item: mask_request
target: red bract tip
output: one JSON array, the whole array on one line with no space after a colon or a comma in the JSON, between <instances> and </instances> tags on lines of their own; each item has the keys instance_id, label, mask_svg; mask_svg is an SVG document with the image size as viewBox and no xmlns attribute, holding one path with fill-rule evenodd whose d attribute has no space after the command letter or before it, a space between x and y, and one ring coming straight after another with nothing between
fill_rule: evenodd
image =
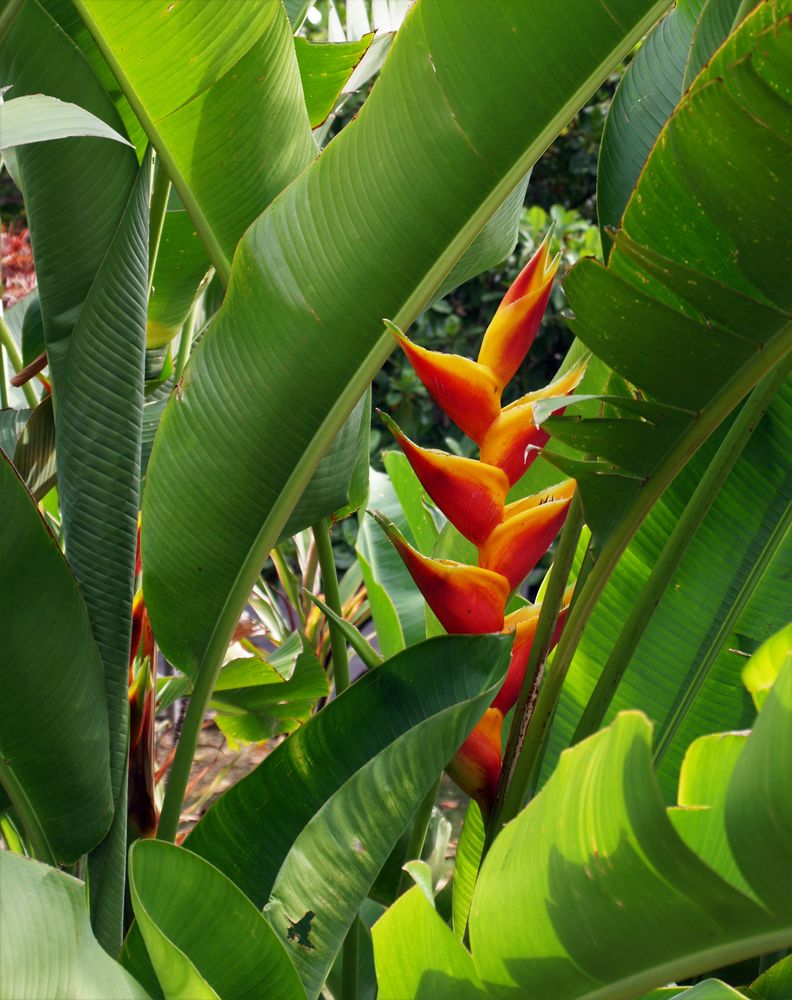
<instances>
[{"instance_id":1,"label":"red bract tip","mask_svg":"<svg viewBox=\"0 0 792 1000\"><path fill-rule=\"evenodd\" d=\"M478 362L489 367L495 374L501 389L510 381L522 363L535 338L550 297L553 281L558 265L558 257L548 265L547 260L547 242L540 247L507 292L485 334L478 357Z\"/></svg>"},{"instance_id":2,"label":"red bract tip","mask_svg":"<svg viewBox=\"0 0 792 1000\"><path fill-rule=\"evenodd\" d=\"M533 420L533 405L540 400L569 394L578 386L585 373L586 364L578 365L553 383L537 391L530 393L505 407L491 425L481 444L481 460L502 469L508 478L511 487L524 475L550 436L542 427L537 427ZM554 413L562 413L564 408L562 403Z\"/></svg>"},{"instance_id":3,"label":"red bract tip","mask_svg":"<svg viewBox=\"0 0 792 1000\"><path fill-rule=\"evenodd\" d=\"M397 440L421 483L438 507L464 536L476 544L482 543L502 520L506 496L509 485L505 474L499 469L479 461L419 447L403 434L396 424L385 414L380 414L383 421Z\"/></svg>"},{"instance_id":4,"label":"red bract tip","mask_svg":"<svg viewBox=\"0 0 792 1000\"><path fill-rule=\"evenodd\" d=\"M500 385L492 372L488 367L458 355L427 350L413 343L403 335L395 334L419 378L440 407L464 433L480 444L487 430L500 412Z\"/></svg>"},{"instance_id":5,"label":"red bract tip","mask_svg":"<svg viewBox=\"0 0 792 1000\"><path fill-rule=\"evenodd\" d=\"M446 631L451 634L481 634L501 631L504 619L504 610L509 591L508 581L500 574L487 569L446 560L437 560L423 556L410 545L392 522L378 513L371 514L385 532L398 551L413 579L432 610Z\"/></svg>"},{"instance_id":6,"label":"red bract tip","mask_svg":"<svg viewBox=\"0 0 792 1000\"><path fill-rule=\"evenodd\" d=\"M536 565L564 523L575 488L575 480L567 480L562 484L506 506L505 519L492 533L480 550L480 566L507 577L511 591L515 589Z\"/></svg>"},{"instance_id":7,"label":"red bract tip","mask_svg":"<svg viewBox=\"0 0 792 1000\"><path fill-rule=\"evenodd\" d=\"M462 790L477 802L482 812L486 816L491 808L497 792L501 768L501 746L503 715L497 708L489 708L446 768L447 773Z\"/></svg>"}]
</instances>

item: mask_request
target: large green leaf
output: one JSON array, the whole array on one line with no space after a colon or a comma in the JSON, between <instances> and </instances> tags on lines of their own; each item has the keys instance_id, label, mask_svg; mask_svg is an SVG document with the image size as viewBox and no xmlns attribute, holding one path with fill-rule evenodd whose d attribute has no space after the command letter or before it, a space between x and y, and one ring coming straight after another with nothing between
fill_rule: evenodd
<instances>
[{"instance_id":1,"label":"large green leaf","mask_svg":"<svg viewBox=\"0 0 792 1000\"><path fill-rule=\"evenodd\" d=\"M415 949L413 900L401 899L373 930L381 996L399 997L399 981L421 983L427 997L450 999L462 995L492 997L551 996L556 1000L614 999L640 996L647 990L792 943L792 902L786 889L792 870L789 836L789 755L777 752L792 739L792 665L786 665L736 763L727 743L721 764L729 777L724 809L702 800L700 806L713 809L713 833L733 855L753 897L728 884L678 838L663 807L651 770L651 728L641 713L623 712L611 726L563 754L554 776L522 814L502 831L482 866L471 909L469 953L428 909L421 917L438 948Z\"/></svg>"},{"instance_id":2,"label":"large green leaf","mask_svg":"<svg viewBox=\"0 0 792 1000\"><path fill-rule=\"evenodd\" d=\"M729 34L740 6L740 0L706 0L696 26L690 47L683 85L685 89L689 86L708 60Z\"/></svg>"},{"instance_id":3,"label":"large green leaf","mask_svg":"<svg viewBox=\"0 0 792 1000\"><path fill-rule=\"evenodd\" d=\"M601 142L597 174L597 209L604 247L611 242L604 228L618 225L637 180L658 135L682 95L683 79L693 34L704 0L681 0L650 34L629 65L618 85L611 104Z\"/></svg>"},{"instance_id":4,"label":"large green leaf","mask_svg":"<svg viewBox=\"0 0 792 1000\"><path fill-rule=\"evenodd\" d=\"M26 488L4 456L0 456L0 493L3 516L0 522L0 631L3 637L3 654L0 660L3 696L0 700L0 779L22 819L40 829L54 857L65 862L72 862L102 839L110 824L113 808L110 783L108 726L100 655L92 635L86 607L57 544L47 528Z\"/></svg>"},{"instance_id":5,"label":"large green leaf","mask_svg":"<svg viewBox=\"0 0 792 1000\"><path fill-rule=\"evenodd\" d=\"M378 82L359 116L251 227L238 247L229 294L213 325L196 350L179 392L166 410L152 456L144 501L143 546L149 611L163 651L180 667L192 673L205 661L214 670L258 571L318 461L393 345L380 322L390 316L404 329L431 298L447 273L559 129L663 8L665 4L619 0L604 6L576 0L562 18L550 7L539 11L510 3L436 5L419 1L403 24ZM228 392L216 372L246 372ZM363 190L378 192L375 198L361 198Z\"/></svg>"},{"instance_id":6,"label":"large green leaf","mask_svg":"<svg viewBox=\"0 0 792 1000\"><path fill-rule=\"evenodd\" d=\"M96 1000L101 997L116 1000L147 1000L147 994L138 983L104 952L93 936L88 919L84 884L60 871L2 850L0 858L0 953L4 957L0 994L9 999L61 997L71 1000Z\"/></svg>"},{"instance_id":7,"label":"large green leaf","mask_svg":"<svg viewBox=\"0 0 792 1000\"><path fill-rule=\"evenodd\" d=\"M195 1000L222 997L256 1000L264 996L277 1000L304 1000L305 992L284 948L263 916L244 894L218 870L192 852L158 841L137 841L130 853L130 890L134 910L152 962L167 1000Z\"/></svg>"},{"instance_id":8,"label":"large green leaf","mask_svg":"<svg viewBox=\"0 0 792 1000\"><path fill-rule=\"evenodd\" d=\"M251 222L315 155L289 24L280 0L237 0L232 6L221 0L183 0L175 6L164 0L142 4L134 0L78 0L76 5L148 135L205 244L212 263L226 281L237 242Z\"/></svg>"},{"instance_id":9,"label":"large green leaf","mask_svg":"<svg viewBox=\"0 0 792 1000\"><path fill-rule=\"evenodd\" d=\"M311 43L306 38L295 37L295 49L305 96L311 127L315 128L322 124L332 110L341 92L355 68L363 57L371 44L373 35L369 34L358 40L340 43Z\"/></svg>"},{"instance_id":10,"label":"large green leaf","mask_svg":"<svg viewBox=\"0 0 792 1000\"><path fill-rule=\"evenodd\" d=\"M99 118L80 107L42 94L37 94L13 99L0 103L0 141L2 149L38 142L80 136L92 136L110 139L129 145L129 141Z\"/></svg>"},{"instance_id":11,"label":"large green leaf","mask_svg":"<svg viewBox=\"0 0 792 1000\"><path fill-rule=\"evenodd\" d=\"M90 872L91 902L97 935L113 954L121 943L126 814L124 790L128 766L128 674L138 521L148 266L148 206L151 158L146 156L120 222L72 333L69 351L63 370L56 425L58 480L66 553L86 604L103 663L110 730L110 764L114 798L118 805L113 849L105 847ZM99 873L106 869L114 885L106 891Z\"/></svg>"},{"instance_id":12,"label":"large green leaf","mask_svg":"<svg viewBox=\"0 0 792 1000\"><path fill-rule=\"evenodd\" d=\"M725 726L738 729L750 724L754 711L738 677L745 660L727 649L736 647L732 634L735 630L758 644L792 617L792 591L783 581L792 571L792 534L783 528L792 507L792 482L787 455L792 447L792 381L788 380L771 404L709 510L646 627L613 699L607 719L626 708L641 708L654 722L665 747L661 769L662 787L671 800L684 750L695 738ZM569 672L553 728L547 774L560 751L568 745L599 676L639 594L713 456L718 441L713 441L694 458L654 507L614 571L587 626ZM772 601L758 594L719 641L724 626L738 608L738 596L755 585L756 567L774 555L779 578ZM708 662L710 648L717 656Z\"/></svg>"},{"instance_id":13,"label":"large green leaf","mask_svg":"<svg viewBox=\"0 0 792 1000\"><path fill-rule=\"evenodd\" d=\"M21 147L16 152L31 235L50 370L57 393L71 333L91 284L113 238L135 178L138 163L133 150L121 144L89 136ZM121 134L124 128L113 104L82 53L35 0L23 4L0 46L0 80L13 86L14 97L44 93L84 109Z\"/></svg>"},{"instance_id":14,"label":"large green leaf","mask_svg":"<svg viewBox=\"0 0 792 1000\"><path fill-rule=\"evenodd\" d=\"M409 649L363 677L283 743L251 774L228 791L205 815L184 843L229 876L265 913L291 955L310 996L316 996L346 932L381 867L408 822L445 765L480 716L502 677L508 660L509 639L501 636L463 637L441 637ZM354 734L352 739L338 741L337 733Z\"/></svg>"}]
</instances>

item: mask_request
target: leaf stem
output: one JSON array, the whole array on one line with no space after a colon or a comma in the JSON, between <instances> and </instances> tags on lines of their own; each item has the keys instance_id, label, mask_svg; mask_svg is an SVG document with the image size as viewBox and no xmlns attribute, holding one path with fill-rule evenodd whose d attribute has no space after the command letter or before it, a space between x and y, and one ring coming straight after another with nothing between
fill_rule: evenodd
<instances>
[{"instance_id":1,"label":"leaf stem","mask_svg":"<svg viewBox=\"0 0 792 1000\"><path fill-rule=\"evenodd\" d=\"M2 347L0 347L0 408L5 409L9 407L9 403L8 390L6 382L6 375L5 356Z\"/></svg>"},{"instance_id":2,"label":"leaf stem","mask_svg":"<svg viewBox=\"0 0 792 1000\"><path fill-rule=\"evenodd\" d=\"M305 617L296 579L280 547L276 547L270 554L279 580L284 589L285 595L297 614L302 625L305 626Z\"/></svg>"},{"instance_id":3,"label":"leaf stem","mask_svg":"<svg viewBox=\"0 0 792 1000\"><path fill-rule=\"evenodd\" d=\"M0 14L0 41L3 39L10 28L17 14L27 0L8 0Z\"/></svg>"},{"instance_id":4,"label":"leaf stem","mask_svg":"<svg viewBox=\"0 0 792 1000\"><path fill-rule=\"evenodd\" d=\"M544 674L553 634L577 548L583 525L583 515L579 492L576 492L565 523L551 570L521 688L515 708L502 768L499 786L492 812L488 821L484 849L485 854L501 827L515 817L522 806L536 762L536 744L527 741Z\"/></svg>"},{"instance_id":5,"label":"leaf stem","mask_svg":"<svg viewBox=\"0 0 792 1000\"><path fill-rule=\"evenodd\" d=\"M434 783L416 812L405 855L405 862L413 860L420 860L431 821L432 813L442 778L442 773ZM398 895L401 896L412 884L412 879L404 869L401 874L398 889Z\"/></svg>"},{"instance_id":6,"label":"leaf stem","mask_svg":"<svg viewBox=\"0 0 792 1000\"><path fill-rule=\"evenodd\" d=\"M344 941L343 948L341 1000L358 1000L358 973L360 937L360 918L356 915Z\"/></svg>"},{"instance_id":7,"label":"leaf stem","mask_svg":"<svg viewBox=\"0 0 792 1000\"><path fill-rule=\"evenodd\" d=\"M179 346L174 368L174 383L178 382L189 359L193 341L193 338L197 315L198 306L200 299L200 295L191 309L183 329L180 337Z\"/></svg>"},{"instance_id":8,"label":"leaf stem","mask_svg":"<svg viewBox=\"0 0 792 1000\"><path fill-rule=\"evenodd\" d=\"M632 657L663 595L703 520L775 395L787 377L789 365L781 364L759 382L745 403L708 467L666 543L610 654L577 726L572 741L573 745L595 732L602 723L618 687L628 668Z\"/></svg>"},{"instance_id":9,"label":"leaf stem","mask_svg":"<svg viewBox=\"0 0 792 1000\"><path fill-rule=\"evenodd\" d=\"M312 529L316 545L325 599L328 607L340 617L343 617L337 575L330 537L330 523L328 518L322 518ZM349 685L349 667L346 640L340 628L332 619L327 619L330 636L332 663L336 690L336 694L341 694Z\"/></svg>"},{"instance_id":10,"label":"leaf stem","mask_svg":"<svg viewBox=\"0 0 792 1000\"><path fill-rule=\"evenodd\" d=\"M0 313L0 343L5 349L10 361L12 367L17 374L22 371L23 367L22 359L17 348L16 344L6 323L4 317ZM26 382L21 387L27 402L33 409L37 406L39 402L31 385Z\"/></svg>"},{"instance_id":11,"label":"leaf stem","mask_svg":"<svg viewBox=\"0 0 792 1000\"><path fill-rule=\"evenodd\" d=\"M154 163L154 178L150 204L149 251L148 284L147 294L150 299L152 290L155 270L165 219L171 187L171 182L161 158L157 156Z\"/></svg>"},{"instance_id":12,"label":"leaf stem","mask_svg":"<svg viewBox=\"0 0 792 1000\"><path fill-rule=\"evenodd\" d=\"M13 806L25 832L28 843L36 858L56 868L58 866L44 830L37 814L11 767L0 758L0 784L5 790Z\"/></svg>"}]
</instances>

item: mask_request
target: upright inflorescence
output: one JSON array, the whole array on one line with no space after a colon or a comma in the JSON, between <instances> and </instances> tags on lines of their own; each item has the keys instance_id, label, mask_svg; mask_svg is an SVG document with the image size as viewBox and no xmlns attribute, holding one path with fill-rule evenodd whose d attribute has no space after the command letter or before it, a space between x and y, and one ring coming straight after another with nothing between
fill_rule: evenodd
<instances>
[{"instance_id":1,"label":"upright inflorescence","mask_svg":"<svg viewBox=\"0 0 792 1000\"><path fill-rule=\"evenodd\" d=\"M488 812L494 799L500 775L503 718L517 702L538 620L539 606L527 606L505 615L508 600L545 553L562 526L575 490L573 479L508 504L507 493L530 467L549 437L532 419L536 401L570 394L583 378L584 366L578 366L545 387L502 408L501 395L531 347L549 299L558 259L550 260L546 239L506 294L485 334L477 361L420 348L397 330L394 334L426 388L449 417L480 447L478 461L420 447L406 437L389 417L382 415L428 495L460 533L478 548L478 566L427 557L414 549L391 522L375 514L440 623L451 634L515 633L507 678L494 701L447 768L449 775ZM552 641L558 640L570 600L567 592Z\"/></svg>"}]
</instances>

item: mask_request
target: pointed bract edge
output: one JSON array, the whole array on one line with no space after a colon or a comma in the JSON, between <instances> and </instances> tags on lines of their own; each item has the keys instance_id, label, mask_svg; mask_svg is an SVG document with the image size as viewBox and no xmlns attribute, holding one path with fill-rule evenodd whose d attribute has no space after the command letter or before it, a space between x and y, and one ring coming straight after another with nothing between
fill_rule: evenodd
<instances>
[{"instance_id":1,"label":"pointed bract edge","mask_svg":"<svg viewBox=\"0 0 792 1000\"><path fill-rule=\"evenodd\" d=\"M490 427L481 444L480 453L481 461L499 468L505 473L511 486L518 482L538 456L540 449L548 442L549 434L540 427L536 426L533 420L533 405L536 401L569 394L579 385L585 374L586 362L578 365L549 385L524 396L504 408ZM561 414L564 408L561 404L553 413Z\"/></svg>"},{"instance_id":2,"label":"pointed bract edge","mask_svg":"<svg viewBox=\"0 0 792 1000\"><path fill-rule=\"evenodd\" d=\"M481 544L503 519L506 496L509 486L506 474L498 468L476 460L449 454L439 450L422 448L411 441L388 415L378 411L383 421L398 442L416 475L429 496L462 535L475 544Z\"/></svg>"},{"instance_id":3,"label":"pointed bract edge","mask_svg":"<svg viewBox=\"0 0 792 1000\"><path fill-rule=\"evenodd\" d=\"M416 374L440 407L463 432L478 444L500 412L500 386L495 376L489 368L463 356L428 350L412 342L391 324L387 325L406 354Z\"/></svg>"},{"instance_id":4,"label":"pointed bract edge","mask_svg":"<svg viewBox=\"0 0 792 1000\"><path fill-rule=\"evenodd\" d=\"M435 615L449 634L478 634L500 632L503 626L505 605L509 592L508 581L500 574L487 569L447 560L437 560L424 556L412 547L394 524L378 512L370 512L398 551L410 574Z\"/></svg>"},{"instance_id":5,"label":"pointed bract edge","mask_svg":"<svg viewBox=\"0 0 792 1000\"><path fill-rule=\"evenodd\" d=\"M575 487L573 479L558 486L506 506L506 519L492 533L480 550L479 566L506 577L513 591L536 565L547 550L564 523Z\"/></svg>"},{"instance_id":6,"label":"pointed bract edge","mask_svg":"<svg viewBox=\"0 0 792 1000\"><path fill-rule=\"evenodd\" d=\"M531 288L526 294L503 307L499 308L486 331L477 360L479 364L485 365L493 371L502 391L520 367L532 345L541 324L550 297L555 267L536 288Z\"/></svg>"}]
</instances>

